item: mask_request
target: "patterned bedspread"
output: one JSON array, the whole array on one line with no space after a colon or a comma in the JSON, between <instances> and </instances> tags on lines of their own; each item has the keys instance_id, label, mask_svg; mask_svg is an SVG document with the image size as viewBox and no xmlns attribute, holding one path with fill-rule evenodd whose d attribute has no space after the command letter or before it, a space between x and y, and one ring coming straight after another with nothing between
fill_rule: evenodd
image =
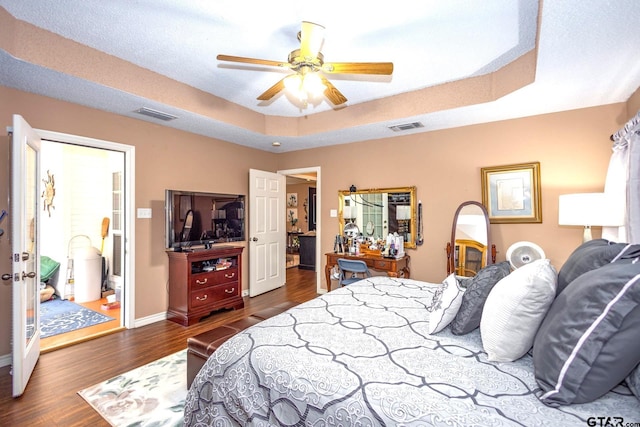
<instances>
[{"instance_id":1,"label":"patterned bedspread","mask_svg":"<svg viewBox=\"0 0 640 427\"><path fill-rule=\"evenodd\" d=\"M189 390L185 407L185 426L230 426L234 425L269 426L296 425L321 426L335 425L348 426L408 425L433 426L586 426L588 417L623 417L626 422L640 422L639 401L623 385L592 403L553 408L541 404L535 394L539 392L534 377L532 358L528 355L511 363L493 363L487 361L478 330L463 336L452 336L448 327L436 335L427 335L428 311L434 289L439 285L414 280L373 277L326 294L245 330L223 344L208 360Z\"/></svg>"}]
</instances>

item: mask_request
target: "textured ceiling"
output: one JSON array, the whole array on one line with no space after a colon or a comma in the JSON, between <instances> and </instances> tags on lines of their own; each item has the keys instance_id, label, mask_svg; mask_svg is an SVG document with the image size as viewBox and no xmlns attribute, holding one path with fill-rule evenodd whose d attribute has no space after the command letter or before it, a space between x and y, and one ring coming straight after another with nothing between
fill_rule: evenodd
<instances>
[{"instance_id":1,"label":"textured ceiling","mask_svg":"<svg viewBox=\"0 0 640 427\"><path fill-rule=\"evenodd\" d=\"M0 84L273 152L278 152L374 139L625 101L640 84L640 8L635 0L546 1L462 0L416 1L396 0L385 6L373 6L371 2L351 1L300 2L291 0L253 1L109 0L0 0L5 26L0 43ZM329 75L329 79L348 98L347 107L336 109L325 98L314 100L305 108L285 92L266 103L255 98L289 72L278 68L216 61L217 53L283 61L300 44L295 37L304 19L326 27L322 51L327 62L394 62L393 76ZM133 113L143 106L173 114L179 118L165 123ZM229 117L232 109L266 123L265 127L245 126ZM389 131L388 126L419 121L424 127L400 133ZM64 53L47 55L48 43L55 53L55 46L66 46ZM78 55L65 54L76 49L68 40L79 42ZM156 76L167 78L153 87ZM274 141L282 142L280 147L272 147ZM305 130L302 119L311 123Z\"/></svg>"}]
</instances>

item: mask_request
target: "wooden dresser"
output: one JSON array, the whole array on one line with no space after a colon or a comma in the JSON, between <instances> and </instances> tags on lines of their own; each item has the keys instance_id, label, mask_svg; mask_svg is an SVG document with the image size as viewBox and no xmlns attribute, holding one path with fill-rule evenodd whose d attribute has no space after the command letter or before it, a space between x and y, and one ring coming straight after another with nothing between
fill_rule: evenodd
<instances>
[{"instance_id":1,"label":"wooden dresser","mask_svg":"<svg viewBox=\"0 0 640 427\"><path fill-rule=\"evenodd\" d=\"M364 261L370 269L372 269L386 272L389 277L397 277L410 278L410 255L405 255L400 258L385 258L379 255L362 254L358 255L354 255L346 253L326 253L325 278L326 276L327 289L331 291L331 269L337 264L337 260L341 258Z\"/></svg>"},{"instance_id":2,"label":"wooden dresser","mask_svg":"<svg viewBox=\"0 0 640 427\"><path fill-rule=\"evenodd\" d=\"M195 323L213 311L225 308L239 309L244 307L244 302L241 294L242 280L241 276L242 268L242 255L243 247L229 246L222 246L209 249L196 250L189 252L167 252L169 257L169 305L167 313L168 319L185 326Z\"/></svg>"}]
</instances>

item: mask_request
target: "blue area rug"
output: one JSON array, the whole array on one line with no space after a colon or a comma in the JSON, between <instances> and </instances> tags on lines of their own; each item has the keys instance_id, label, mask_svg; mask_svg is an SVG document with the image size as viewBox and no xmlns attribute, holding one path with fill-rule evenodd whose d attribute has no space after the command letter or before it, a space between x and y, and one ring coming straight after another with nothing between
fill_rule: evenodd
<instances>
[{"instance_id":1,"label":"blue area rug","mask_svg":"<svg viewBox=\"0 0 640 427\"><path fill-rule=\"evenodd\" d=\"M41 303L41 338L45 338L83 328L110 321L115 319L67 300L56 299Z\"/></svg>"}]
</instances>

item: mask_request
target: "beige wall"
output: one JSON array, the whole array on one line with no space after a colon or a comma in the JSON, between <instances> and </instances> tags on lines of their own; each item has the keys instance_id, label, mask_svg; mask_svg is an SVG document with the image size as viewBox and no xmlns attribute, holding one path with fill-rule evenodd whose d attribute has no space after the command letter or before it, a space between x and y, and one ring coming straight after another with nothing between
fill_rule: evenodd
<instances>
[{"instance_id":1,"label":"beige wall","mask_svg":"<svg viewBox=\"0 0 640 427\"><path fill-rule=\"evenodd\" d=\"M558 227L558 195L573 192L602 191L611 151L609 136L628 120L625 103L606 106L418 134L402 137L285 153L279 157L279 169L321 166L322 188L322 234L319 240L325 253L333 250L333 237L339 232L337 218L330 217L329 210L338 208L338 191L348 189L351 183L360 189L416 185L418 198L423 202L425 244L407 253L411 255L411 274L413 278L438 282L446 275L446 243L450 238L452 218L458 205L465 200L481 200L481 167L539 161L541 165L541 187L543 222L539 224L496 224L491 226L491 236L498 249L498 260L504 260L507 247L516 241L529 240L541 245L555 266L559 268L574 248L581 243L582 231L579 227ZM600 230L594 227L594 236L599 236Z\"/></svg>"},{"instance_id":2,"label":"beige wall","mask_svg":"<svg viewBox=\"0 0 640 427\"><path fill-rule=\"evenodd\" d=\"M168 261L164 249L164 190L168 188L188 190L248 194L248 169L253 168L272 171L277 171L277 155L232 144L84 107L10 89L0 86L0 128L10 127L12 114L20 114L35 128L105 140L135 146L136 168L135 208L152 208L152 219L136 219L135 281L136 285L136 319L164 312L167 306ZM11 319L11 289L5 284L0 284L0 356L10 352ZM8 179L8 139L3 137L0 146L0 200L7 201ZM0 239L0 273L11 272L8 222L4 220L1 227L8 231ZM243 286L247 287L248 265L245 249L245 261L243 265ZM187 170L183 167L190 164L199 166ZM7 203L0 203L0 209L8 209Z\"/></svg>"},{"instance_id":3,"label":"beige wall","mask_svg":"<svg viewBox=\"0 0 640 427\"><path fill-rule=\"evenodd\" d=\"M219 192L246 193L248 186L248 168L254 168L271 171L321 166L323 211L318 213L322 222L322 234L318 240L323 254L333 250L333 239L338 230L337 218L330 218L329 209L337 209L337 192L355 184L358 188L408 186L415 185L424 207L424 245L409 251L413 278L439 282L446 274L445 246L450 234L452 217L457 206L464 200L481 200L480 167L538 161L541 165L543 223L492 225L492 236L498 248L498 259L503 260L506 249L512 242L529 239L542 246L555 266L560 267L569 254L580 242L582 233L579 228L557 226L557 202L559 194L584 191L601 191L610 154L609 135L621 127L635 112L627 112L640 103L640 95L635 94L628 104L620 104L399 137L281 154L271 154L84 107L10 89L0 86L0 127L10 126L12 113L21 114L33 127L127 144L136 146L136 207L150 207L153 211L153 219L136 219L136 318L154 315L167 309L167 258L164 252L164 188L174 188ZM10 353L11 295L10 286L0 285L0 356ZM4 163L0 171L0 200L7 200L8 180L8 143L0 143L0 156ZM0 238L0 272L10 272L8 234ZM187 159L200 159L207 153L212 160L211 167L181 170ZM247 263L245 260L243 286L247 286Z\"/></svg>"}]
</instances>

